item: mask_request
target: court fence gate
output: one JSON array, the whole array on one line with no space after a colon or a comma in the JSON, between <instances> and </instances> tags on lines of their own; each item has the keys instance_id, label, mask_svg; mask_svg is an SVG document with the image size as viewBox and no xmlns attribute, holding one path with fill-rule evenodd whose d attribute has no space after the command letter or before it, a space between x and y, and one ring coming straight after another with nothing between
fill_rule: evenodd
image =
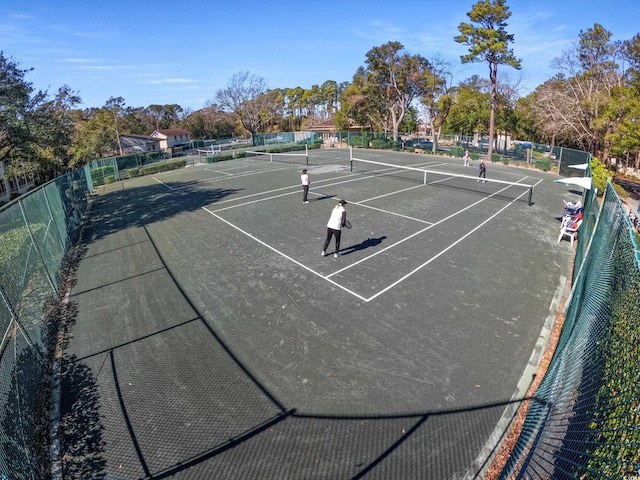
<instances>
[{"instance_id":1,"label":"court fence gate","mask_svg":"<svg viewBox=\"0 0 640 480\"><path fill-rule=\"evenodd\" d=\"M586 191L584 199L585 213L575 257L572 292L566 304L564 326L554 355L542 382L530 400L523 427L498 478L637 478L640 456L640 253L630 220L612 186L608 183L602 202L597 201L593 190ZM76 241L81 219L88 213L88 199L93 189L90 172L85 168L61 177L23 196L0 210L0 323L3 333L0 349L0 479L37 479L49 477L49 389L45 388L50 375L55 318L51 318L52 305L59 303L62 278L69 250Z\"/></svg>"}]
</instances>

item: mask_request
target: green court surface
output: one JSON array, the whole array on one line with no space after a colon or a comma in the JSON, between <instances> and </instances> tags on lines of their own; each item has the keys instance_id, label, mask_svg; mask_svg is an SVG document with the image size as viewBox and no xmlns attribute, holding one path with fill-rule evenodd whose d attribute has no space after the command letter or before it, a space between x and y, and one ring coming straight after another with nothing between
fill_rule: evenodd
<instances>
[{"instance_id":1,"label":"green court surface","mask_svg":"<svg viewBox=\"0 0 640 480\"><path fill-rule=\"evenodd\" d=\"M351 170L347 149L309 151L310 203L303 204L299 165L256 158L240 159L195 166L102 187L92 200L90 220L83 230L80 257L70 297L72 313L62 378L62 444L67 472L103 473L109 478L341 479L364 478L433 479L474 478L483 470L505 425L505 411L512 411L524 397L566 284L572 252L567 241L557 242L563 201L577 195L555 182L555 174L488 163L486 183L420 182L402 176ZM355 157L476 178L478 166L464 167L461 159L383 151L354 151ZM330 213L339 199L346 199L351 229L342 231L341 257L320 256ZM515 183L534 185L532 202L507 190Z\"/></svg>"}]
</instances>

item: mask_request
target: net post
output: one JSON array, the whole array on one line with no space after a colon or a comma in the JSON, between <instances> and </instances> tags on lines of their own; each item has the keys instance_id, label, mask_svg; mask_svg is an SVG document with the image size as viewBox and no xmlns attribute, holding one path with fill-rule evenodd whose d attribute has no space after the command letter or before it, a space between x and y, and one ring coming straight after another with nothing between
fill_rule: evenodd
<instances>
[{"instance_id":1,"label":"net post","mask_svg":"<svg viewBox=\"0 0 640 480\"><path fill-rule=\"evenodd\" d=\"M309 144L305 143L305 162L308 167L309 164L309 152L308 145Z\"/></svg>"},{"instance_id":2,"label":"net post","mask_svg":"<svg viewBox=\"0 0 640 480\"><path fill-rule=\"evenodd\" d=\"M273 153L271 153L269 154L270 158L270 162L273 162Z\"/></svg>"},{"instance_id":3,"label":"net post","mask_svg":"<svg viewBox=\"0 0 640 480\"><path fill-rule=\"evenodd\" d=\"M427 183L427 172L425 169L424 173L423 184L426 185Z\"/></svg>"},{"instance_id":4,"label":"net post","mask_svg":"<svg viewBox=\"0 0 640 480\"><path fill-rule=\"evenodd\" d=\"M531 186L529 190L528 201L528 206L532 206L532 202L533 186Z\"/></svg>"},{"instance_id":5,"label":"net post","mask_svg":"<svg viewBox=\"0 0 640 480\"><path fill-rule=\"evenodd\" d=\"M350 169L351 174L353 171L353 156L352 152L353 148L350 144L349 149L349 153Z\"/></svg>"}]
</instances>

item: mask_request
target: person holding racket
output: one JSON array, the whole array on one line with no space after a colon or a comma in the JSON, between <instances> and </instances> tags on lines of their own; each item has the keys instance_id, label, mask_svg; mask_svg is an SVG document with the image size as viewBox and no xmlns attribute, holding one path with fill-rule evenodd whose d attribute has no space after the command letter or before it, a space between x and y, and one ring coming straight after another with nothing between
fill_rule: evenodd
<instances>
[{"instance_id":1,"label":"person holding racket","mask_svg":"<svg viewBox=\"0 0 640 480\"><path fill-rule=\"evenodd\" d=\"M332 238L335 237L336 249L333 257L338 258L340 255L341 228L347 226L346 211L345 205L348 203L344 200L339 200L338 204L333 209L329 220L327 224L327 234L322 253L323 257L327 255L326 252Z\"/></svg>"},{"instance_id":2,"label":"person holding racket","mask_svg":"<svg viewBox=\"0 0 640 480\"><path fill-rule=\"evenodd\" d=\"M480 182L481 177L482 179L482 183L486 183L486 168L485 163L483 159L481 159L479 165L479 173L477 182Z\"/></svg>"},{"instance_id":3,"label":"person holding racket","mask_svg":"<svg viewBox=\"0 0 640 480\"><path fill-rule=\"evenodd\" d=\"M307 169L303 169L302 171L301 178L301 182L303 190L303 203L309 203L308 200L308 193L309 189L310 181L307 171Z\"/></svg>"}]
</instances>

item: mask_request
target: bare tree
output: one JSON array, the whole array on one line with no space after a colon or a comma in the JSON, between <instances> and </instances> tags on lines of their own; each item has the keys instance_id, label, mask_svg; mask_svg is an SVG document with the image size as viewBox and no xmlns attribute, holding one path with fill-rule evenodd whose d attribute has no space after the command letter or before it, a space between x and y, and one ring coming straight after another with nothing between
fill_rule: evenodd
<instances>
[{"instance_id":1,"label":"bare tree","mask_svg":"<svg viewBox=\"0 0 640 480\"><path fill-rule=\"evenodd\" d=\"M233 113L241 123L244 128L250 133L253 141L255 134L269 121L265 114L266 108L265 104L268 100L266 93L266 82L262 77L258 77L248 72L238 72L232 76L225 88L217 91L215 97L219 106L224 110Z\"/></svg>"},{"instance_id":2,"label":"bare tree","mask_svg":"<svg viewBox=\"0 0 640 480\"><path fill-rule=\"evenodd\" d=\"M452 92L452 77L449 64L439 57L436 57L431 63L431 68L424 74L424 88L420 100L423 107L422 112L433 135L433 144L432 148L434 153L437 151L437 144L441 128L447 117L454 103Z\"/></svg>"},{"instance_id":3,"label":"bare tree","mask_svg":"<svg viewBox=\"0 0 640 480\"><path fill-rule=\"evenodd\" d=\"M616 61L617 47L610 41L611 33L597 24L586 32L581 31L579 43L574 49L563 53L561 57L555 59L553 64L559 73L537 89L535 107L537 125L554 140L558 139L567 144L598 154L605 136L614 129L615 120L604 115L612 98L612 92L621 84L621 75ZM604 155L606 161L607 151Z\"/></svg>"}]
</instances>

